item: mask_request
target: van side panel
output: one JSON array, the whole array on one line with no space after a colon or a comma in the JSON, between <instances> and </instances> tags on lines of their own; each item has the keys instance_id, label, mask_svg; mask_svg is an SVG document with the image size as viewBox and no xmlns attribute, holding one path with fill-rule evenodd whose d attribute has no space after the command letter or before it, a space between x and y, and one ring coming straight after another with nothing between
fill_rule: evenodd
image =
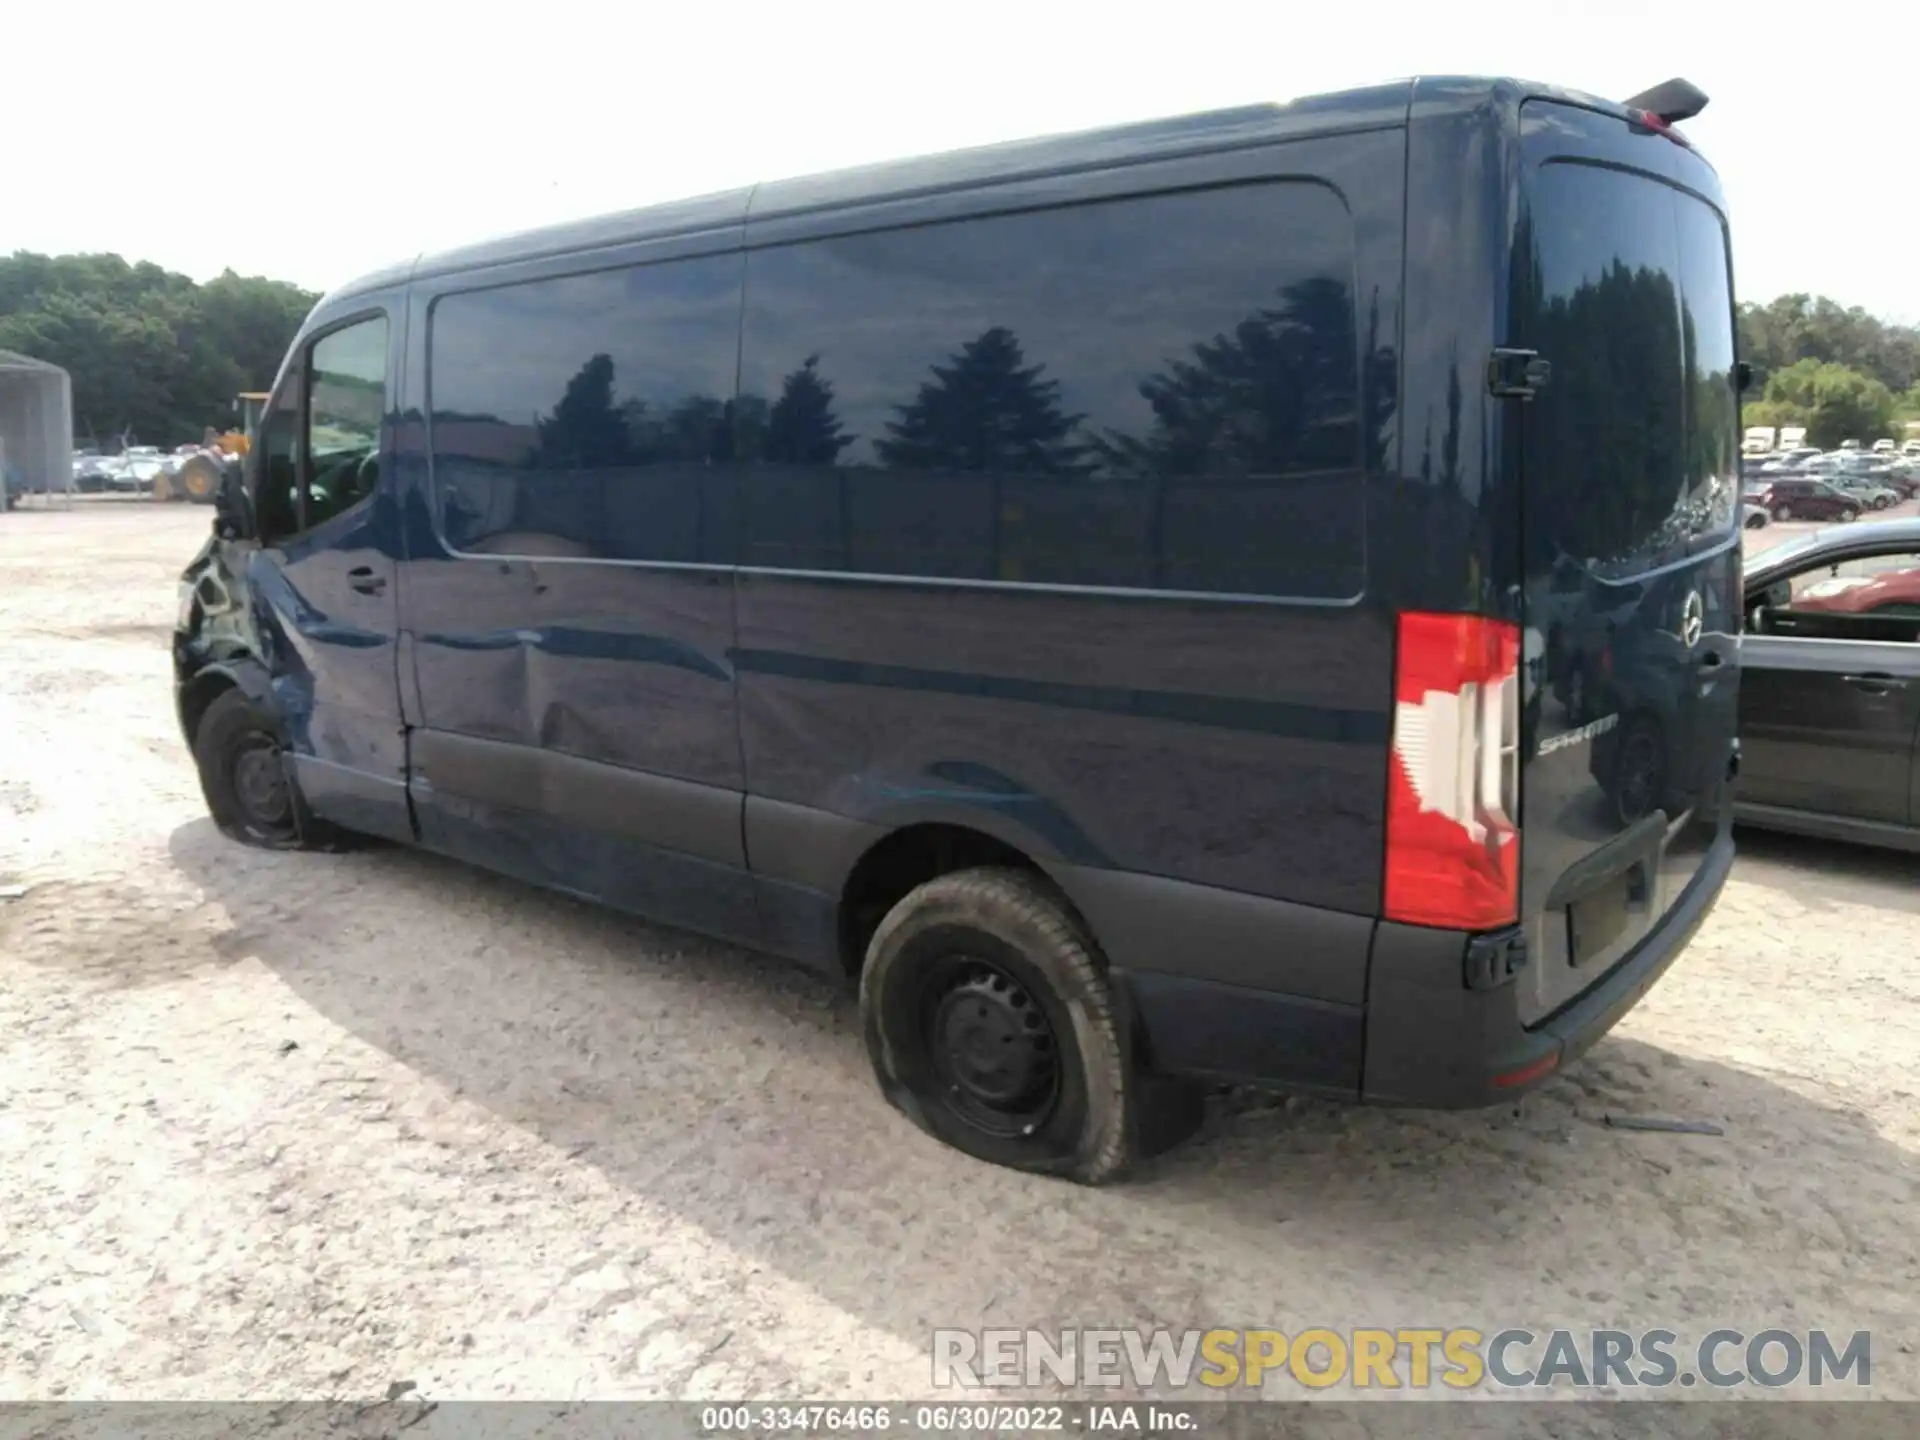
<instances>
[{"instance_id":1,"label":"van side panel","mask_svg":"<svg viewBox=\"0 0 1920 1440\"><path fill-rule=\"evenodd\" d=\"M1402 132L1397 127L1146 168L972 197L970 211L1047 208L907 232L841 213L808 230L787 219L758 232L750 220L741 409L771 396L776 447L744 467L737 661L748 790L747 847L755 871L791 892L823 893L808 855L856 853L860 838L918 822L960 823L1007 840L1049 866L1123 970L1147 968L1350 1008L1356 1027L1371 920L1379 902L1392 626L1371 598L1366 496L1396 456ZM1315 1041L1297 1053L1323 1056L1347 1089L1358 1084L1357 1047ZM1172 935L1132 923L1172 903L1195 921ZM1109 203L1118 185L1188 194ZM1125 311L1126 339L1096 323L1109 305ZM1216 289L1241 271L1262 277L1247 294ZM916 218L898 204L886 208L890 227ZM1143 255L1136 284L1123 257Z\"/></svg>"},{"instance_id":2,"label":"van side panel","mask_svg":"<svg viewBox=\"0 0 1920 1440\"><path fill-rule=\"evenodd\" d=\"M741 839L742 776L732 680L734 475L727 449L738 336L741 264L737 228L452 277L423 288L430 426L404 604L420 712L411 743L416 805L427 844L521 876L714 934L756 943L761 937Z\"/></svg>"}]
</instances>

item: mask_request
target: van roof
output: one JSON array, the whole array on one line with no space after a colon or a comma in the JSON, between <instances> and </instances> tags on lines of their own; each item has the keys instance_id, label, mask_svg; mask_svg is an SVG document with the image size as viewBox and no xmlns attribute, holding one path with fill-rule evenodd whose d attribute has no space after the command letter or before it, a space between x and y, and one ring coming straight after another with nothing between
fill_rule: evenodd
<instances>
[{"instance_id":1,"label":"van roof","mask_svg":"<svg viewBox=\"0 0 1920 1440\"><path fill-rule=\"evenodd\" d=\"M755 219L856 206L983 184L1028 179L1323 134L1403 125L1411 114L1437 115L1484 105L1491 99L1553 98L1624 115L1625 106L1586 94L1524 81L1479 77L1421 77L1278 103L1265 103L982 146L757 184L495 237L384 267L330 291L317 309L352 295L420 278L676 235L713 230Z\"/></svg>"}]
</instances>

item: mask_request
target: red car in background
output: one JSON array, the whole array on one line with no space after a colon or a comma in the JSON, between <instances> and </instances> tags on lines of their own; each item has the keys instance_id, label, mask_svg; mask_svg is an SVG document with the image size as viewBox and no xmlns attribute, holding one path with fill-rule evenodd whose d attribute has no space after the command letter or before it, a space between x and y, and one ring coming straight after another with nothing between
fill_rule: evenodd
<instances>
[{"instance_id":1,"label":"red car in background","mask_svg":"<svg viewBox=\"0 0 1920 1440\"><path fill-rule=\"evenodd\" d=\"M1819 478L1784 478L1772 480L1754 502L1762 505L1774 519L1781 521L1801 519L1853 521L1861 513L1865 503Z\"/></svg>"},{"instance_id":2,"label":"red car in background","mask_svg":"<svg viewBox=\"0 0 1920 1440\"><path fill-rule=\"evenodd\" d=\"M1792 601L1792 609L1855 614L1903 614L1920 616L1920 568L1908 568L1867 575L1835 575L1816 581L1797 594Z\"/></svg>"}]
</instances>

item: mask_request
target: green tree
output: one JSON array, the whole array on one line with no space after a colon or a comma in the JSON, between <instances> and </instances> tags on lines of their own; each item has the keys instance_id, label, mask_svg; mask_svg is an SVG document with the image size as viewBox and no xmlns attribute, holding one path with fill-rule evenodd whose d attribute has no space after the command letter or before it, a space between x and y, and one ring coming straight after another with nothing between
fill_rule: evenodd
<instances>
[{"instance_id":1,"label":"green tree","mask_svg":"<svg viewBox=\"0 0 1920 1440\"><path fill-rule=\"evenodd\" d=\"M318 297L281 282L226 273L204 285L150 263L130 264L117 255L44 256L23 252L0 259L0 346L61 365L72 377L76 431L102 439L124 434L153 444L198 440L205 427L234 424L232 401L237 391L267 389L293 336Z\"/></svg>"},{"instance_id":2,"label":"green tree","mask_svg":"<svg viewBox=\"0 0 1920 1440\"><path fill-rule=\"evenodd\" d=\"M1763 401L1807 425L1809 444L1830 449L1849 438L1868 443L1893 433L1897 405L1893 393L1878 379L1840 364L1804 359L1770 376Z\"/></svg>"},{"instance_id":3,"label":"green tree","mask_svg":"<svg viewBox=\"0 0 1920 1440\"><path fill-rule=\"evenodd\" d=\"M1846 366L1876 378L1891 391L1904 391L1920 379L1920 328L1885 323L1858 307L1844 307L1831 299L1799 293L1781 296L1763 305L1748 303L1739 308L1741 355L1771 375L1807 359Z\"/></svg>"}]
</instances>

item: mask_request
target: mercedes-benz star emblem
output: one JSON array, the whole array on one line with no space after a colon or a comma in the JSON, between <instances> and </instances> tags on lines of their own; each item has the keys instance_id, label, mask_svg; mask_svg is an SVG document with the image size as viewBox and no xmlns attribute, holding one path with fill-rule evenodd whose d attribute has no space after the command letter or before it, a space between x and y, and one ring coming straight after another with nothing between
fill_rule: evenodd
<instances>
[{"instance_id":1,"label":"mercedes-benz star emblem","mask_svg":"<svg viewBox=\"0 0 1920 1440\"><path fill-rule=\"evenodd\" d=\"M1681 636L1685 645L1690 648L1698 643L1704 630L1704 605L1700 593L1695 590L1688 593L1683 609Z\"/></svg>"}]
</instances>

